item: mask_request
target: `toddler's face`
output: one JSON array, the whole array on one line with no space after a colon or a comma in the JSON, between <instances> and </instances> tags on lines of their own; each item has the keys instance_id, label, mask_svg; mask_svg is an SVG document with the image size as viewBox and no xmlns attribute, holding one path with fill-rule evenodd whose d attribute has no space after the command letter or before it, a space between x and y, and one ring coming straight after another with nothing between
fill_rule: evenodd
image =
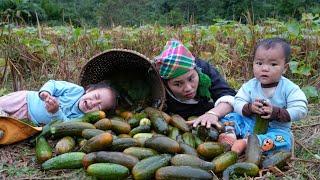
<instances>
[{"instance_id":1,"label":"toddler's face","mask_svg":"<svg viewBox=\"0 0 320 180\"><path fill-rule=\"evenodd\" d=\"M186 100L193 99L196 95L199 82L199 77L197 71L193 69L194 70L191 70L185 74L169 80L168 83L168 85L175 97L180 98L178 99Z\"/></svg>"},{"instance_id":2,"label":"toddler's face","mask_svg":"<svg viewBox=\"0 0 320 180\"><path fill-rule=\"evenodd\" d=\"M262 84L269 84L273 83L278 82L282 74L284 74L289 65L285 62L285 57L283 48L279 45L276 45L276 46L272 48L266 49L263 47L259 47L256 51L253 64L253 70L255 78L257 78L261 83Z\"/></svg>"},{"instance_id":3,"label":"toddler's face","mask_svg":"<svg viewBox=\"0 0 320 180\"><path fill-rule=\"evenodd\" d=\"M87 90L86 94L83 95L80 99L79 104L79 108L82 112L86 113L99 110L104 110L112 108L115 102L114 103L115 99L114 94L111 89L103 88L99 88L97 89L91 90Z\"/></svg>"}]
</instances>

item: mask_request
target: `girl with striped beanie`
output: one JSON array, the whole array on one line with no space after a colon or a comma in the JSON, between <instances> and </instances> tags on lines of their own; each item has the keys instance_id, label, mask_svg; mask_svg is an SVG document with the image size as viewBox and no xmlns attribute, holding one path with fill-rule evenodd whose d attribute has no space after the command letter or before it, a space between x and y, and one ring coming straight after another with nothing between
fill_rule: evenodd
<instances>
[{"instance_id":1,"label":"girl with striped beanie","mask_svg":"<svg viewBox=\"0 0 320 180\"><path fill-rule=\"evenodd\" d=\"M166 87L166 106L167 104L166 112L177 114L185 118L192 116L199 116L198 118L192 121L188 122L195 127L199 124L208 128L212 125L219 126L218 120L233 110L233 103L235 92L227 83L219 73L216 68L211 65L207 62L198 58L195 58L192 54L180 41L175 39L168 41L160 55L155 58L154 63Z\"/></svg>"}]
</instances>

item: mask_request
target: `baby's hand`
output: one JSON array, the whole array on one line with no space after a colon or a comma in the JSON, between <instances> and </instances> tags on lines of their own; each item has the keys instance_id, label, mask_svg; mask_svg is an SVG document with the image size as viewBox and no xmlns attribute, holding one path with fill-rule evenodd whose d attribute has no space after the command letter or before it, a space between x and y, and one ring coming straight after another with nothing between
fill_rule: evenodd
<instances>
[{"instance_id":1,"label":"baby's hand","mask_svg":"<svg viewBox=\"0 0 320 180\"><path fill-rule=\"evenodd\" d=\"M257 114L261 115L261 118L265 119L269 119L271 117L272 113L272 104L265 100L261 99L257 99L252 103L251 108L252 112L256 113Z\"/></svg>"},{"instance_id":2,"label":"baby's hand","mask_svg":"<svg viewBox=\"0 0 320 180\"><path fill-rule=\"evenodd\" d=\"M272 104L267 101L266 102L265 100L264 105L262 108L263 112L264 112L261 116L261 118L266 119L270 119L271 115L272 115L272 111L273 109Z\"/></svg>"},{"instance_id":3,"label":"baby's hand","mask_svg":"<svg viewBox=\"0 0 320 180\"><path fill-rule=\"evenodd\" d=\"M45 108L46 108L48 112L52 113L56 113L59 109L59 102L54 97L50 95L51 94L45 91L44 91L39 94L39 95L41 99L45 102Z\"/></svg>"},{"instance_id":4,"label":"baby's hand","mask_svg":"<svg viewBox=\"0 0 320 180\"><path fill-rule=\"evenodd\" d=\"M264 114L263 108L264 104L263 105L262 100L256 99L251 105L251 110L253 113L261 115Z\"/></svg>"}]
</instances>

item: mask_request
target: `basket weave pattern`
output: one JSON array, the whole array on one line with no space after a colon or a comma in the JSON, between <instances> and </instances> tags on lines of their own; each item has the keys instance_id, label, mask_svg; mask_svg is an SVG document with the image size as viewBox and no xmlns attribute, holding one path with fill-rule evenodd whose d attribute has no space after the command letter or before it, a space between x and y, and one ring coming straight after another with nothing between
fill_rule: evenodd
<instances>
[{"instance_id":1,"label":"basket weave pattern","mask_svg":"<svg viewBox=\"0 0 320 180\"><path fill-rule=\"evenodd\" d=\"M145 86L151 86L151 95L149 99L148 106L156 106L161 110L165 99L165 90L161 78L149 59L143 55L135 51L124 49L112 49L103 52L91 58L84 66L81 71L79 81L82 86L85 87L91 84L97 83L104 80L108 80L112 82L119 81L128 81L132 82L137 81L141 81L145 82Z\"/></svg>"}]
</instances>

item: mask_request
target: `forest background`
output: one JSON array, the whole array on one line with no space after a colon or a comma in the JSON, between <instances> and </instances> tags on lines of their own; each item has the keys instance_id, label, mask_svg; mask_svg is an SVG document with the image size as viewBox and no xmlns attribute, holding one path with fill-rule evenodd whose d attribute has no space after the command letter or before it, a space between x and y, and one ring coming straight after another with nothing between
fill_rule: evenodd
<instances>
[{"instance_id":1,"label":"forest background","mask_svg":"<svg viewBox=\"0 0 320 180\"><path fill-rule=\"evenodd\" d=\"M210 25L219 19L239 21L243 23L248 23L245 16L247 11L254 16L254 21L257 22L268 18L272 18L284 21L295 19L300 20L303 13L319 14L320 10L320 4L319 0L227 0L134 0L0 0L0 9L2 22L6 22L32 25L36 25L37 19L43 24L50 26L65 25L72 25L76 27L109 27L121 25L124 26L138 26L148 24L154 24L175 26L189 24Z\"/></svg>"}]
</instances>

